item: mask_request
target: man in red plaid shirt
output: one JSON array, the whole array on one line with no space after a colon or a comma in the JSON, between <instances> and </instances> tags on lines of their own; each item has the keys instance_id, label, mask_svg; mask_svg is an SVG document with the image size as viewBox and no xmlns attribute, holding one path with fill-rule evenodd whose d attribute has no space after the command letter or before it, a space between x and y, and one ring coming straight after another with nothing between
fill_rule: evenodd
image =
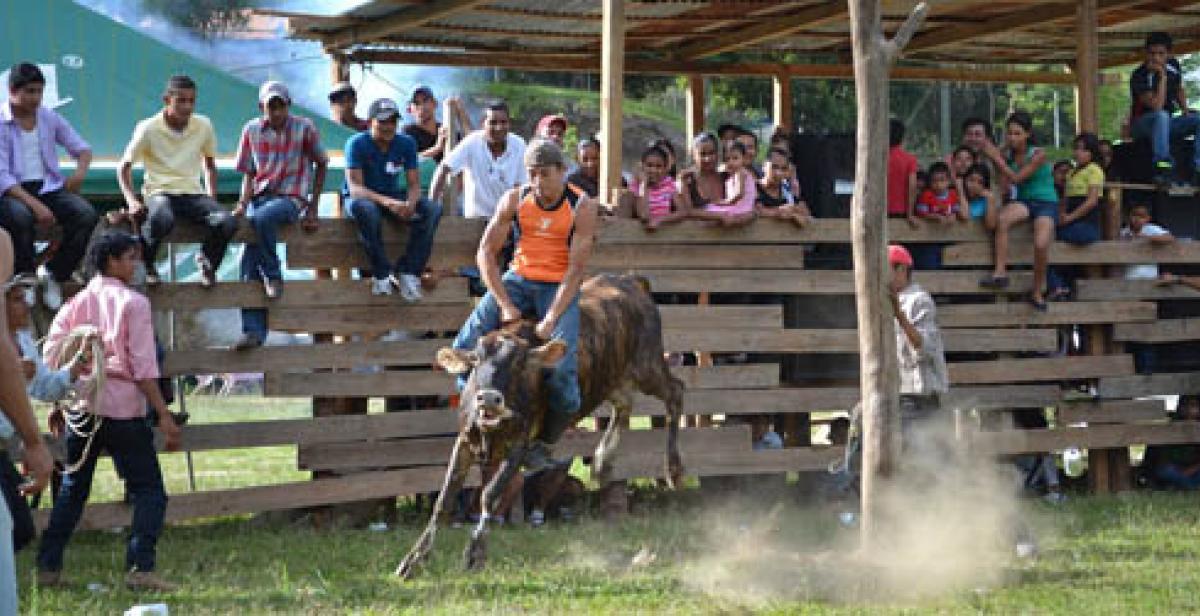
<instances>
[{"instance_id":1,"label":"man in red plaid shirt","mask_svg":"<svg viewBox=\"0 0 1200 616\"><path fill-rule=\"evenodd\" d=\"M281 265L276 251L278 227L296 222L303 212L302 226L308 233L316 230L318 201L323 189L328 160L312 120L290 114L290 94L282 83L269 81L260 86L259 105L263 115L248 122L243 130L238 150L236 170L244 174L239 201L233 212L235 216L246 215L255 231L258 243L245 245L241 266L241 279L262 281L267 298L276 300L282 292ZM243 335L234 346L239 350L260 346L268 333L266 311L261 309L242 309Z\"/></svg>"}]
</instances>

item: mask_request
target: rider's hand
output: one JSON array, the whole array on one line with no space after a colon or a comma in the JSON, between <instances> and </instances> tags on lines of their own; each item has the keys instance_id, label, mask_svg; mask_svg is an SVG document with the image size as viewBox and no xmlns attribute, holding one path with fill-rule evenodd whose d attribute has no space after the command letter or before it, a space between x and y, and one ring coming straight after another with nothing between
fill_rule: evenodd
<instances>
[{"instance_id":1,"label":"rider's hand","mask_svg":"<svg viewBox=\"0 0 1200 616\"><path fill-rule=\"evenodd\" d=\"M552 339L554 331L556 327L556 321L547 316L547 317L538 323L535 329L536 334L541 340L548 341Z\"/></svg>"}]
</instances>

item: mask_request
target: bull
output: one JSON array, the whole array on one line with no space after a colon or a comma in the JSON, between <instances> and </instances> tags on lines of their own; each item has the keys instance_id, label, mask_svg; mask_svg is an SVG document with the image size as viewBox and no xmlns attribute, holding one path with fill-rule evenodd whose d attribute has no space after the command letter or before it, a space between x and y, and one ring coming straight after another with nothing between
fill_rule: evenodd
<instances>
[{"instance_id":1,"label":"bull","mask_svg":"<svg viewBox=\"0 0 1200 616\"><path fill-rule=\"evenodd\" d=\"M562 340L538 341L533 321L507 323L482 337L474 350L440 349L436 357L440 366L453 374L469 374L457 412L459 429L443 484L426 527L395 573L408 580L431 550L438 527L446 522L449 501L458 493L472 465L478 462L488 478L481 497L482 513L463 554L468 571L482 569L486 560L486 538L489 520L537 433L548 408L543 389L544 372L552 369L565 355L567 346ZM635 390L662 400L667 411L666 478L670 488L679 485L683 472L677 441L684 389L683 382L671 374L664 356L661 317L645 286L632 276L599 275L584 282L579 293L580 326L577 349L578 374L582 403L570 421L572 426L607 401L612 407L611 417L594 454L593 472L602 484L610 478L621 425L631 414Z\"/></svg>"}]
</instances>

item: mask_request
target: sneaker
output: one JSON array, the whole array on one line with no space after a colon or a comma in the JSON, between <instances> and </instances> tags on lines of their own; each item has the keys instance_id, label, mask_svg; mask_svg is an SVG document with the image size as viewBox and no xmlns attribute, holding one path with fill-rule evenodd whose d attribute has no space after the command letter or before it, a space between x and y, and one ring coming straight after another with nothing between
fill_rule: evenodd
<instances>
[{"instance_id":1,"label":"sneaker","mask_svg":"<svg viewBox=\"0 0 1200 616\"><path fill-rule=\"evenodd\" d=\"M45 307L51 310L56 310L61 307L63 300L63 291L60 283L57 281L44 265L38 268L38 277L43 286L42 300Z\"/></svg>"},{"instance_id":2,"label":"sneaker","mask_svg":"<svg viewBox=\"0 0 1200 616\"><path fill-rule=\"evenodd\" d=\"M1058 505L1063 503L1068 499L1064 493L1057 491L1051 491L1042 496L1047 503L1054 505Z\"/></svg>"},{"instance_id":3,"label":"sneaker","mask_svg":"<svg viewBox=\"0 0 1200 616\"><path fill-rule=\"evenodd\" d=\"M214 287L216 283L216 273L210 261L203 254L197 254L195 260L199 272L201 288L210 289Z\"/></svg>"},{"instance_id":4,"label":"sneaker","mask_svg":"<svg viewBox=\"0 0 1200 616\"><path fill-rule=\"evenodd\" d=\"M248 333L243 333L239 339L233 345L232 349L236 351L244 351L260 347L262 346L263 342L258 336Z\"/></svg>"},{"instance_id":5,"label":"sneaker","mask_svg":"<svg viewBox=\"0 0 1200 616\"><path fill-rule=\"evenodd\" d=\"M66 581L61 571L38 570L36 578L36 585L41 588L60 588L66 586Z\"/></svg>"},{"instance_id":6,"label":"sneaker","mask_svg":"<svg viewBox=\"0 0 1200 616\"><path fill-rule=\"evenodd\" d=\"M399 276L393 275L390 279L394 285L398 288L402 299L407 302L416 302L423 299L423 294L421 290L421 282L419 277L411 274L400 274Z\"/></svg>"},{"instance_id":7,"label":"sneaker","mask_svg":"<svg viewBox=\"0 0 1200 616\"><path fill-rule=\"evenodd\" d=\"M530 511L529 520L530 527L538 528L546 524L546 520L545 512L540 509L534 509Z\"/></svg>"},{"instance_id":8,"label":"sneaker","mask_svg":"<svg viewBox=\"0 0 1200 616\"><path fill-rule=\"evenodd\" d=\"M177 585L166 581L151 571L144 572L132 571L127 574L125 580L125 584L128 589L135 591L162 592L173 592L178 589Z\"/></svg>"},{"instance_id":9,"label":"sneaker","mask_svg":"<svg viewBox=\"0 0 1200 616\"><path fill-rule=\"evenodd\" d=\"M388 279L372 279L371 294L375 296L388 296L392 295L392 282Z\"/></svg>"},{"instance_id":10,"label":"sneaker","mask_svg":"<svg viewBox=\"0 0 1200 616\"><path fill-rule=\"evenodd\" d=\"M282 295L282 280L274 280L267 278L263 278L263 284L264 292L267 298L272 300L277 299Z\"/></svg>"}]
</instances>

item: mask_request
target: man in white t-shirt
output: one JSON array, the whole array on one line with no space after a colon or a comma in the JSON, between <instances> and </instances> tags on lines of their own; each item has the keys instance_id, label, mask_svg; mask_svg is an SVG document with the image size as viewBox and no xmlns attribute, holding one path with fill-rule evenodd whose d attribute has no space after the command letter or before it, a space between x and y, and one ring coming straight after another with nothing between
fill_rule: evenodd
<instances>
[{"instance_id":1,"label":"man in white t-shirt","mask_svg":"<svg viewBox=\"0 0 1200 616\"><path fill-rule=\"evenodd\" d=\"M464 174L464 217L490 219L505 192L528 182L528 175L523 163L526 144L523 139L509 132L510 122L509 110L504 102L497 101L486 106L482 129L471 133L446 155L437 169L431 182L430 197L433 202L440 202L447 178L460 173Z\"/></svg>"}]
</instances>

